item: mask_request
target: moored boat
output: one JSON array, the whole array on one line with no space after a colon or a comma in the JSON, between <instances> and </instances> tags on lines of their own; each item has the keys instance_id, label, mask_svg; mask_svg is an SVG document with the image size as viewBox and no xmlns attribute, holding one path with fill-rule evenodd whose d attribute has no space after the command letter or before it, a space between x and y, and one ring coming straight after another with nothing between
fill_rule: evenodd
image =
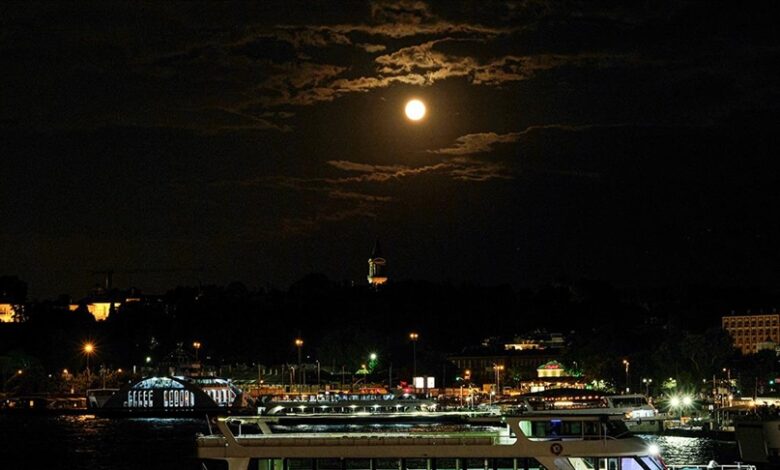
<instances>
[{"instance_id":1,"label":"moored boat","mask_svg":"<svg viewBox=\"0 0 780 470\"><path fill-rule=\"evenodd\" d=\"M535 416L506 418L504 426L491 430L433 432L309 433L273 434L267 417L224 417L217 420L218 434L197 436L197 457L206 460L220 460L227 463L229 470L245 470L249 468L265 470L536 470L557 468L571 470L661 470L665 468L655 449L643 440L632 436L620 418L588 415L584 416Z\"/></svg>"}]
</instances>

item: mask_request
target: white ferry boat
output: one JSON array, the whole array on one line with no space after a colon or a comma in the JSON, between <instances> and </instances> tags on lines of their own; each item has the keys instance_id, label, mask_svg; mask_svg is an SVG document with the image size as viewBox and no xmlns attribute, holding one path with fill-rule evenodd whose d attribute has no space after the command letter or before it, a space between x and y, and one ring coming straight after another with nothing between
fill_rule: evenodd
<instances>
[{"instance_id":1,"label":"white ferry boat","mask_svg":"<svg viewBox=\"0 0 780 470\"><path fill-rule=\"evenodd\" d=\"M421 413L438 411L436 401L429 399L421 399L412 394L380 393L364 393L336 392L334 393L323 393L289 397L275 397L258 405L258 414L273 416L300 416L369 414L374 415L386 413L394 414L416 412Z\"/></svg>"},{"instance_id":2,"label":"white ferry boat","mask_svg":"<svg viewBox=\"0 0 780 470\"><path fill-rule=\"evenodd\" d=\"M563 415L586 415L591 414L621 416L629 430L634 433L662 433L666 416L658 411L648 400L646 396L641 394L607 395L602 395L592 391L582 390L555 390L556 393L540 392L522 397L521 407L517 407L520 414L527 411L534 414Z\"/></svg>"},{"instance_id":3,"label":"white ferry boat","mask_svg":"<svg viewBox=\"0 0 780 470\"><path fill-rule=\"evenodd\" d=\"M663 462L657 454L657 449L629 433L621 419L608 416L550 416L506 417L505 426L492 430L435 432L305 433L273 434L269 425L275 418L253 416L218 418L217 425L219 434L197 436L197 456L201 459L222 461L218 467L230 470L376 470L542 470L546 469L585 470L666 470ZM217 468L214 462L204 463L204 468Z\"/></svg>"}]
</instances>

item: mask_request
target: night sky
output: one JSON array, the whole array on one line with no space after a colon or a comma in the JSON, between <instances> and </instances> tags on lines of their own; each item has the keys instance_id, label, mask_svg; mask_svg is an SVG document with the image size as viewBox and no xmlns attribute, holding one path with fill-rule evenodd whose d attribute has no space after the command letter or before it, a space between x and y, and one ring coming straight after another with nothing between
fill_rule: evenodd
<instances>
[{"instance_id":1,"label":"night sky","mask_svg":"<svg viewBox=\"0 0 780 470\"><path fill-rule=\"evenodd\" d=\"M100 270L115 269L115 285L159 293L180 284L243 282L251 287L286 286L310 272L365 284L368 257L377 236L381 241L391 279L418 279L534 287L558 279L596 279L627 287L690 284L773 287L780 283L780 180L776 161L780 156L780 43L772 2L560 2L530 1L457 2L453 1L193 3L2 3L0 17L0 274L15 274L29 283L31 296L82 295L101 279ZM424 120L413 124L402 111L410 98L423 99L429 111Z\"/></svg>"}]
</instances>

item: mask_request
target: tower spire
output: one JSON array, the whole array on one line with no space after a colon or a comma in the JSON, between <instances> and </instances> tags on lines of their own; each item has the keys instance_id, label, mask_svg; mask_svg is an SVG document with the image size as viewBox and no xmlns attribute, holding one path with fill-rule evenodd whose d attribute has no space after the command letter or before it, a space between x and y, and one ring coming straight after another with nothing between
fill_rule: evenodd
<instances>
[{"instance_id":1,"label":"tower spire","mask_svg":"<svg viewBox=\"0 0 780 470\"><path fill-rule=\"evenodd\" d=\"M372 251L371 256L368 260L369 270L367 278L369 284L376 288L380 285L384 284L388 279L385 272L386 259L382 257L379 240L377 237Z\"/></svg>"}]
</instances>

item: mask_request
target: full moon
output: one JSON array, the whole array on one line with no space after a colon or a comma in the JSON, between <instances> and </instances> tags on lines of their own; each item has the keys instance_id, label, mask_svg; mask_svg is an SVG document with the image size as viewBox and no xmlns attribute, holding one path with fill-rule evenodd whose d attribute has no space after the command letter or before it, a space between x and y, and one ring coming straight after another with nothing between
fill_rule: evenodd
<instances>
[{"instance_id":1,"label":"full moon","mask_svg":"<svg viewBox=\"0 0 780 470\"><path fill-rule=\"evenodd\" d=\"M421 101L417 99L413 99L408 102L405 107L405 113L408 118L413 121L419 121L424 117L426 113L426 109L425 104Z\"/></svg>"}]
</instances>

